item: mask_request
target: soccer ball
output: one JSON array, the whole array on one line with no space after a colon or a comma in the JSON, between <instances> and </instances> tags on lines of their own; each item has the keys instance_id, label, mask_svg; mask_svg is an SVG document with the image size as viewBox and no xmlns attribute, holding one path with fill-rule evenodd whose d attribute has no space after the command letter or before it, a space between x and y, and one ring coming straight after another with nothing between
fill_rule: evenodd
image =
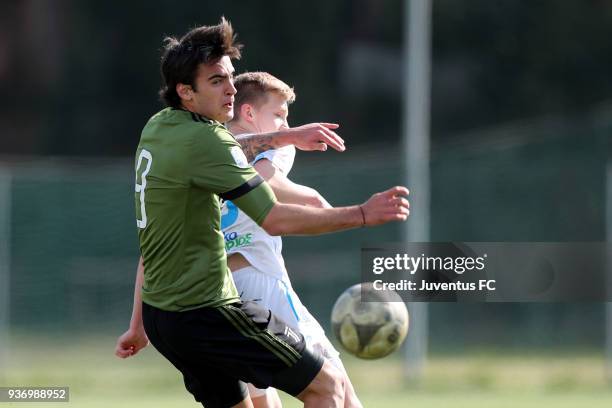
<instances>
[{"instance_id":1,"label":"soccer ball","mask_svg":"<svg viewBox=\"0 0 612 408\"><path fill-rule=\"evenodd\" d=\"M405 305L399 295L393 291L378 291L374 289L371 283L355 284L343 292L336 302L333 308L331 318L333 332L344 349L360 358L367 359L375 359L383 357L395 351L402 343L407 335L409 324L409 316Z\"/></svg>"}]
</instances>

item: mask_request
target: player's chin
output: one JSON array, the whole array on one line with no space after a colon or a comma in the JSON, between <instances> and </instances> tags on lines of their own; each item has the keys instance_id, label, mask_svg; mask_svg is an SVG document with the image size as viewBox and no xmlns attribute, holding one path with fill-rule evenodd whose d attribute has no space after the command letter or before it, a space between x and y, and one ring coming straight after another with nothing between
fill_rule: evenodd
<instances>
[{"instance_id":1,"label":"player's chin","mask_svg":"<svg viewBox=\"0 0 612 408\"><path fill-rule=\"evenodd\" d=\"M219 115L217 120L222 123L226 123L232 120L234 115L232 114L228 114L224 113L226 114Z\"/></svg>"},{"instance_id":2,"label":"player's chin","mask_svg":"<svg viewBox=\"0 0 612 408\"><path fill-rule=\"evenodd\" d=\"M219 116L223 118L224 119L219 121L223 123L224 123L229 121L233 119L234 115L233 106L232 107L228 107L224 104L224 109L220 112Z\"/></svg>"}]
</instances>

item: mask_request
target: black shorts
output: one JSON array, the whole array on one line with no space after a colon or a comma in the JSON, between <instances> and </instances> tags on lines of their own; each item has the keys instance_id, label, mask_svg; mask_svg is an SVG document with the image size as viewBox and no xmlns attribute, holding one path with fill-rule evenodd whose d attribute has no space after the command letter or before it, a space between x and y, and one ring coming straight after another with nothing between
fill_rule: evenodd
<instances>
[{"instance_id":1,"label":"black shorts","mask_svg":"<svg viewBox=\"0 0 612 408\"><path fill-rule=\"evenodd\" d=\"M304 390L320 370L323 364L323 357L306 348L303 335L290 328L268 310L253 302L239 302L219 307L205 307L183 312L165 311L143 303L143 319L145 330L150 341L158 351L172 363L183 375L186 388L200 402L206 407L230 407L245 399L248 393L245 383L249 382L259 388L274 387L295 396Z\"/></svg>"}]
</instances>

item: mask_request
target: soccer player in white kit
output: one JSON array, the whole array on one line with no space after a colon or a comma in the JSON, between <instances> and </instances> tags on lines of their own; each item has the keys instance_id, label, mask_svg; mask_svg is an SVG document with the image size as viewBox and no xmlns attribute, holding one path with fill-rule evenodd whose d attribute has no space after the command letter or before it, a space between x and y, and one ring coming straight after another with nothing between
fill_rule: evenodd
<instances>
[{"instance_id":1,"label":"soccer player in white kit","mask_svg":"<svg viewBox=\"0 0 612 408\"><path fill-rule=\"evenodd\" d=\"M345 373L346 379L345 407L362 407L340 360L338 352L326 337L323 329L302 303L292 287L282 256L282 238L268 234L229 200L223 203L221 225L225 238L228 261L238 291L243 300L255 300L273 312L290 326L303 334L309 347L316 350ZM265 72L250 72L236 76L234 84L237 90L234 105L234 118L227 124L230 131L239 138L240 134L274 132L287 127L288 107L295 99L293 89L280 80ZM290 145L277 149L266 150L255 157L252 164L273 189L278 201L319 207L332 207L315 189L293 183L287 178L295 159L295 147ZM258 389L249 384L249 392L255 408L271 408L282 406L275 389Z\"/></svg>"}]
</instances>

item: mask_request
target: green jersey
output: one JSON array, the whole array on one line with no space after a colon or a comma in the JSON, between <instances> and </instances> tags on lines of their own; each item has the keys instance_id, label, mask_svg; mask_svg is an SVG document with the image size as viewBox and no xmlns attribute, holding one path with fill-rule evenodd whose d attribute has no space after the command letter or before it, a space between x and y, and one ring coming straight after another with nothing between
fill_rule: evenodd
<instances>
[{"instance_id":1,"label":"green jersey","mask_svg":"<svg viewBox=\"0 0 612 408\"><path fill-rule=\"evenodd\" d=\"M224 239L220 226L220 197L230 200L260 225L275 203L275 197L271 189L248 163L240 146L228 130L221 124L185 110L166 108L152 117L144 127L136 154L136 175L135 198L138 235L145 268L145 275L142 298L145 303L164 310L181 311L206 306L218 306L236 301L239 297L227 265Z\"/></svg>"}]
</instances>

